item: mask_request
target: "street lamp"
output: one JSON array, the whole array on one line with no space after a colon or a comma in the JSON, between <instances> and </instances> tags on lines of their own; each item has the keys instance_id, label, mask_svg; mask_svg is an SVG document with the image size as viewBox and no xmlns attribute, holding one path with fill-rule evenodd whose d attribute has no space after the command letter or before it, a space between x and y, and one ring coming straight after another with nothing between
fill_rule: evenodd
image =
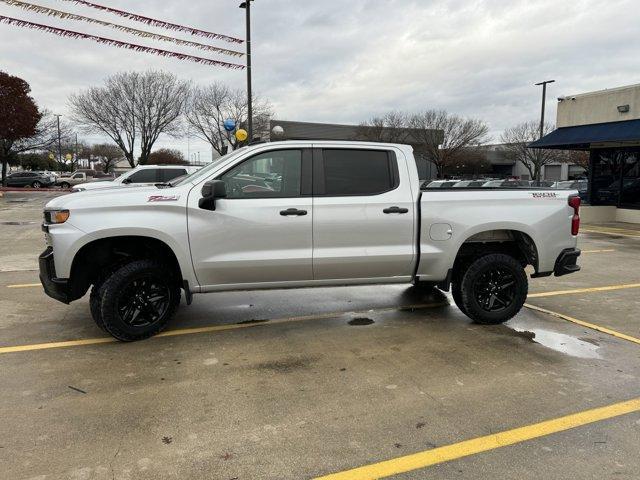
<instances>
[{"instance_id":1,"label":"street lamp","mask_svg":"<svg viewBox=\"0 0 640 480\"><path fill-rule=\"evenodd\" d=\"M253 123L252 92L252 69L251 46L251 2L252 0L244 1L238 7L245 10L246 14L246 39L247 73L247 92L248 120L247 127L249 141L253 141Z\"/></svg>"},{"instance_id":2,"label":"street lamp","mask_svg":"<svg viewBox=\"0 0 640 480\"><path fill-rule=\"evenodd\" d=\"M541 119L540 126L540 137L541 139L544 135L545 110L546 96L546 92L547 84L554 83L556 80L549 80L534 84L537 86L543 86L542 103Z\"/></svg>"}]
</instances>

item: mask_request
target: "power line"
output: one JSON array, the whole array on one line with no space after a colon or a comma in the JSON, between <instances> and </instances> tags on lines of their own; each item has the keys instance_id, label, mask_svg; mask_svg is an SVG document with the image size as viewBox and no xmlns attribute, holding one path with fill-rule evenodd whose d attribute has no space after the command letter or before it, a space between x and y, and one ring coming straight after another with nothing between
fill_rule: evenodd
<instances>
[{"instance_id":1,"label":"power line","mask_svg":"<svg viewBox=\"0 0 640 480\"><path fill-rule=\"evenodd\" d=\"M67 19L105 26L145 38L175 43L179 45L194 47L203 50L213 51L221 54L239 57L244 56L243 52L226 49L191 41L180 39L151 32L137 29L93 18L75 14L18 0L0 0L0 1L9 5L21 8L25 10L63 19Z\"/></svg>"},{"instance_id":2,"label":"power line","mask_svg":"<svg viewBox=\"0 0 640 480\"><path fill-rule=\"evenodd\" d=\"M243 43L243 40L226 35L210 32L181 25L163 21L124 11L82 0L62 0L112 13L119 16L150 25L167 29L185 32L195 36L199 36L207 38L223 40L232 43Z\"/></svg>"},{"instance_id":3,"label":"power line","mask_svg":"<svg viewBox=\"0 0 640 480\"><path fill-rule=\"evenodd\" d=\"M232 63L185 54L130 43L112 39L46 25L27 21L10 17L0 16L0 23L4 23L51 33L63 37L87 39L103 44L136 51L143 52L165 57L176 58L180 60L187 60L202 64L217 66L230 69L245 69L245 65Z\"/></svg>"}]
</instances>

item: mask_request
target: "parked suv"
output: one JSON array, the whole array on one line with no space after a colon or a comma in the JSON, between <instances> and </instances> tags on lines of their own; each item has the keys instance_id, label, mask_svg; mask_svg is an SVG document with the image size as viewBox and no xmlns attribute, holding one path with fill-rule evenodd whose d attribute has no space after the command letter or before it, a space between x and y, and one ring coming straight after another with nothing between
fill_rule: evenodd
<instances>
[{"instance_id":1,"label":"parked suv","mask_svg":"<svg viewBox=\"0 0 640 480\"><path fill-rule=\"evenodd\" d=\"M85 183L78 183L73 189L73 191L80 191L119 187L130 185L142 186L147 185L153 185L159 183L167 183L179 177L193 173L201 167L174 165L159 166L155 165L144 165L139 166L115 179L101 180Z\"/></svg>"},{"instance_id":2,"label":"parked suv","mask_svg":"<svg viewBox=\"0 0 640 480\"><path fill-rule=\"evenodd\" d=\"M26 187L37 188L54 186L55 181L55 177L40 172L26 171L12 173L6 177L6 187Z\"/></svg>"}]
</instances>

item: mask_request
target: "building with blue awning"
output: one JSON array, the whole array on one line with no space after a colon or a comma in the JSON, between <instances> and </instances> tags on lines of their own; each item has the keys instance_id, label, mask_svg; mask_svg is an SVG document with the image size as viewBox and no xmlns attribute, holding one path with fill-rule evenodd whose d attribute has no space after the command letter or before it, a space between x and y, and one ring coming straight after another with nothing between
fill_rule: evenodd
<instances>
[{"instance_id":1,"label":"building with blue awning","mask_svg":"<svg viewBox=\"0 0 640 480\"><path fill-rule=\"evenodd\" d=\"M591 205L616 207L630 211L622 215L618 214L616 219L640 221L640 84L623 87L562 97L558 98L557 129L539 140L530 144L530 148L573 150L589 151L589 196Z\"/></svg>"}]
</instances>

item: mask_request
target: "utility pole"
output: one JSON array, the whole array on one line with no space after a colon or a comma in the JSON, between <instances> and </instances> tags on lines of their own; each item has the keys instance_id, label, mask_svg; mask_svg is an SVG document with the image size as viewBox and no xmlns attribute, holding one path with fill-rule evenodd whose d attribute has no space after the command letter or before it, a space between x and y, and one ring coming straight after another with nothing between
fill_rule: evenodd
<instances>
[{"instance_id":1,"label":"utility pole","mask_svg":"<svg viewBox=\"0 0 640 480\"><path fill-rule=\"evenodd\" d=\"M253 140L253 117L252 94L252 68L251 45L251 2L252 0L242 1L239 8L245 9L246 15L246 33L247 79L247 113L248 117L247 126L249 143Z\"/></svg>"},{"instance_id":2,"label":"utility pole","mask_svg":"<svg viewBox=\"0 0 640 480\"><path fill-rule=\"evenodd\" d=\"M61 139L60 118L63 115L57 114L56 113L57 121L57 132L58 154L58 162L59 166L62 166L62 160Z\"/></svg>"},{"instance_id":3,"label":"utility pole","mask_svg":"<svg viewBox=\"0 0 640 480\"><path fill-rule=\"evenodd\" d=\"M554 83L556 80L549 80L534 84L537 86L543 86L542 101L541 117L540 128L540 137L541 139L544 135L545 112L546 94L547 84Z\"/></svg>"}]
</instances>

